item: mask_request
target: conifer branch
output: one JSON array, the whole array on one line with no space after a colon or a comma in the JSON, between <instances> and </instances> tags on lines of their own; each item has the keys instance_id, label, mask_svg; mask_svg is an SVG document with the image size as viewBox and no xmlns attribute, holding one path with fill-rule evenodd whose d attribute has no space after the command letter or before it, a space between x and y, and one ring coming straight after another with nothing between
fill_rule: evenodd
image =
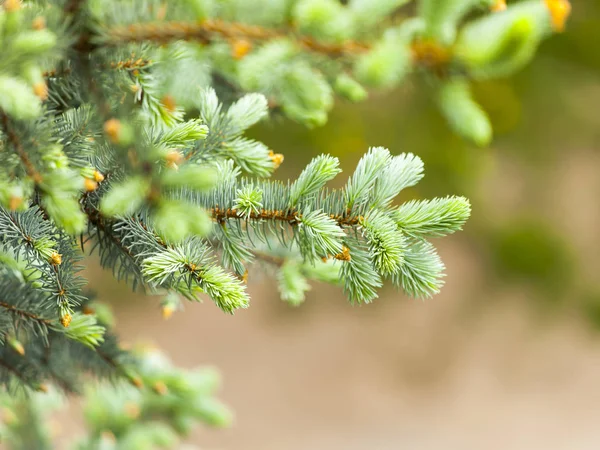
<instances>
[{"instance_id":1,"label":"conifer branch","mask_svg":"<svg viewBox=\"0 0 600 450\"><path fill-rule=\"evenodd\" d=\"M0 307L1 307L7 310L11 313L33 320L39 323L39 324L48 325L52 323L52 321L38 316L28 311L20 309L15 306L0 300Z\"/></svg>"},{"instance_id":2,"label":"conifer branch","mask_svg":"<svg viewBox=\"0 0 600 450\"><path fill-rule=\"evenodd\" d=\"M3 129L13 149L18 156L22 163L28 176L37 184L41 183L43 178L33 164L24 148L18 135L11 124L11 120L7 114L4 111L0 110L0 120Z\"/></svg>"},{"instance_id":3,"label":"conifer branch","mask_svg":"<svg viewBox=\"0 0 600 450\"><path fill-rule=\"evenodd\" d=\"M19 379L25 384L28 385L29 381L27 377L20 371L15 367L6 361L2 358L0 358L0 366L1 366Z\"/></svg>"},{"instance_id":4,"label":"conifer branch","mask_svg":"<svg viewBox=\"0 0 600 450\"><path fill-rule=\"evenodd\" d=\"M350 54L359 54L368 50L369 46L364 43L349 41L339 44L320 42L308 36L300 36L284 31L265 28L257 26L233 22L228 22L218 19L208 19L202 22L184 22L180 21L152 23L142 23L111 27L104 31L104 35L101 41L103 45L115 46L130 43L137 43L149 41L157 43L166 43L178 40L194 40L206 44L210 43L217 37L223 39L244 39L256 41L267 41L283 37L294 37L299 44L307 50L335 57Z\"/></svg>"},{"instance_id":5,"label":"conifer branch","mask_svg":"<svg viewBox=\"0 0 600 450\"><path fill-rule=\"evenodd\" d=\"M307 0L262 2L274 10L255 15L247 0L231 0L211 10L205 0L168 1L62 0L58 9L51 0L6 0L0 8L3 45L0 81L0 133L6 151L0 153L0 324L0 368L2 383L41 389L44 379L70 392L78 388L81 374L126 380L138 387L145 383L153 389L103 390L92 398L90 440L80 448L103 446L101 432L109 429L118 448L166 447L195 420L221 425L229 422L228 412L209 395L216 388L215 374L182 373L154 356L147 361L121 349L111 330L111 313L84 297L75 237L91 242L90 252L98 249L100 264L116 276L162 296L165 317L179 308L182 298L198 302L204 293L227 314L250 305L245 285L250 264L261 261L273 274L281 299L295 306L303 302L313 280L341 286L351 303L371 303L386 281L410 296L424 298L438 293L443 284L444 266L430 240L459 231L471 213L468 199L455 196L395 204L397 195L423 178L423 162L410 152L397 155L382 147L370 147L342 188L330 189L326 186L342 171L338 159L326 154L313 159L294 181L267 180L284 158L245 132L277 107L290 118L310 126L324 125L337 94L355 102L368 96L367 87L395 87L410 73L426 75L439 109L456 132L482 146L491 140L491 124L470 91L472 81L508 76L529 62L543 38L563 28L570 9L568 0L525 0L508 5L500 0L419 0L414 17L397 22L391 19L406 0ZM40 405L10 398L21 424L30 424ZM119 416L124 400L130 392L143 413L142 417ZM0 430L18 438L31 430L5 423Z\"/></svg>"},{"instance_id":6,"label":"conifer branch","mask_svg":"<svg viewBox=\"0 0 600 450\"><path fill-rule=\"evenodd\" d=\"M302 214L295 210L271 210L263 209L252 211L248 214L244 215L235 208L220 209L218 205L209 209L212 218L220 223L228 219L243 220L269 220L285 222L291 225L296 225L302 218ZM335 221L341 226L357 226L363 217L359 215L343 214L330 214L329 217Z\"/></svg>"}]
</instances>

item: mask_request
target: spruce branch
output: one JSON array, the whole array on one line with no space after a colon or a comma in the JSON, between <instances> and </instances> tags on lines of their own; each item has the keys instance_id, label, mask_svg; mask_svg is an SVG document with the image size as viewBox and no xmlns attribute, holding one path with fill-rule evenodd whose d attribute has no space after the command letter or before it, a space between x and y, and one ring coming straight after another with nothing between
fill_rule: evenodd
<instances>
[{"instance_id":1,"label":"spruce branch","mask_svg":"<svg viewBox=\"0 0 600 450\"><path fill-rule=\"evenodd\" d=\"M472 210L463 196L401 202L403 190L416 185L424 175L423 161L411 153L393 154L383 147L370 147L341 189L327 187L341 171L338 158L323 154L309 163L296 179L285 182L268 179L283 161L283 155L246 133L275 107L292 119L309 126L324 125L337 95L356 102L368 96L366 87L393 88L412 73L423 76L448 124L460 135L482 146L493 136L488 117L471 93L472 81L510 75L530 61L543 38L563 30L570 8L567 0L525 0L507 5L497 0L420 0L411 18L399 21L395 15L406 0L308 0L265 2L264 11L243 0L222 2L213 10L205 0L166 2L158 0L99 1L65 0L61 2L9 0L0 5L2 52L0 67L0 229L0 382L8 387L44 390L48 381L67 392L84 392L90 436L79 444L80 449L168 447L196 421L222 426L231 420L228 411L212 397L217 381L213 371L185 372L173 368L162 356L124 351L113 333L111 315L84 292L79 263L83 252L98 252L101 265L136 287L160 295L165 319L182 305L183 298L198 301L204 293L227 314L249 306L246 284L255 262L273 277L281 298L294 306L303 303L314 281L340 285L352 303L371 303L386 281L419 299L436 294L443 285L444 265L429 239L460 231ZM0 394L0 402L9 406L21 424L0 424L32 448L49 444L38 416L42 409L35 394L28 399ZM121 389L80 390L88 375L132 383ZM80 237L81 253L76 247L75 235Z\"/></svg>"},{"instance_id":2,"label":"spruce branch","mask_svg":"<svg viewBox=\"0 0 600 450\"><path fill-rule=\"evenodd\" d=\"M42 176L33 164L24 148L18 135L11 123L11 119L9 117L4 111L0 109L0 120L3 130L6 135L11 146L21 161L27 174L35 184L41 183L43 178Z\"/></svg>"},{"instance_id":3,"label":"spruce branch","mask_svg":"<svg viewBox=\"0 0 600 450\"><path fill-rule=\"evenodd\" d=\"M7 303L3 301L0 301L0 307L4 308L9 312L16 315L29 319L33 320L41 325L49 325L53 322L51 320L41 317L37 316L37 315L25 310L22 310L11 304Z\"/></svg>"},{"instance_id":4,"label":"spruce branch","mask_svg":"<svg viewBox=\"0 0 600 450\"><path fill-rule=\"evenodd\" d=\"M228 22L217 19L209 19L202 22L171 22L130 24L126 26L115 26L102 31L102 36L96 40L101 44L113 46L150 41L157 43L165 43L177 40L194 40L209 45L215 38L224 39L243 39L253 41L269 41L284 37L295 36L289 32L233 22ZM335 57L347 54L358 54L368 50L368 44L350 41L339 44L332 44L318 41L308 36L296 36L297 42L307 50Z\"/></svg>"}]
</instances>

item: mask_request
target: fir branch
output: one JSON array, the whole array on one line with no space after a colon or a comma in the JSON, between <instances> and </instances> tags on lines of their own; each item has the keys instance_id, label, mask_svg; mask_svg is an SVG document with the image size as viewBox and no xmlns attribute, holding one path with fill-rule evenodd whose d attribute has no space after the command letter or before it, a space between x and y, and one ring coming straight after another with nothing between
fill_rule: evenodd
<instances>
[{"instance_id":1,"label":"fir branch","mask_svg":"<svg viewBox=\"0 0 600 450\"><path fill-rule=\"evenodd\" d=\"M20 380L25 384L28 385L30 381L25 375L24 373L20 371L2 358L0 358L0 366L1 366L9 372Z\"/></svg>"},{"instance_id":2,"label":"fir branch","mask_svg":"<svg viewBox=\"0 0 600 450\"><path fill-rule=\"evenodd\" d=\"M367 44L352 41L348 41L340 44L335 44L320 42L309 36L298 36L286 31L270 29L236 22L228 22L218 19L209 19L202 22L184 22L178 21L154 23L140 23L123 26L116 26L103 30L104 36L98 40L101 44L113 46L150 41L157 43L165 43L180 40L194 40L206 44L211 43L216 37L224 39L244 39L256 41L267 41L283 37L292 37L303 47L310 51L334 57L351 54L358 54L368 51L369 47Z\"/></svg>"},{"instance_id":3,"label":"fir branch","mask_svg":"<svg viewBox=\"0 0 600 450\"><path fill-rule=\"evenodd\" d=\"M9 212L0 207L0 238L3 243L18 252L20 246L24 246L26 250L25 257L34 268L41 271L43 275L39 280L42 284L42 289L49 293L56 298L59 314L61 318L72 313L72 308L83 300L81 292L82 279L74 273L80 269L76 264L79 259L73 251L70 238L66 236L56 229L42 213L39 207L35 206L22 213ZM55 242L56 250L44 249L44 241L49 239L49 235L58 240Z\"/></svg>"},{"instance_id":4,"label":"fir branch","mask_svg":"<svg viewBox=\"0 0 600 450\"><path fill-rule=\"evenodd\" d=\"M269 253L254 249L251 253L258 259L278 267L282 266L285 262L287 260L283 257L275 255Z\"/></svg>"},{"instance_id":5,"label":"fir branch","mask_svg":"<svg viewBox=\"0 0 600 450\"><path fill-rule=\"evenodd\" d=\"M0 110L0 122L9 142L18 156L22 163L28 176L37 184L41 183L43 178L42 176L33 164L24 148L18 135L12 126L10 118L4 111Z\"/></svg>"},{"instance_id":6,"label":"fir branch","mask_svg":"<svg viewBox=\"0 0 600 450\"><path fill-rule=\"evenodd\" d=\"M18 315L28 319L34 320L35 321L42 325L48 325L53 324L51 320L40 317L28 311L20 309L15 306L0 300L0 307L1 307L9 311L10 313Z\"/></svg>"},{"instance_id":7,"label":"fir branch","mask_svg":"<svg viewBox=\"0 0 600 450\"><path fill-rule=\"evenodd\" d=\"M129 59L110 62L110 68L118 70L138 70L148 66L154 62L152 60L143 58L129 58Z\"/></svg>"},{"instance_id":8,"label":"fir branch","mask_svg":"<svg viewBox=\"0 0 600 450\"><path fill-rule=\"evenodd\" d=\"M244 220L267 220L285 222L291 225L295 225L302 219L303 215L295 210L278 210L260 209L247 213L243 213L234 208L223 209L216 206L209 209L210 216L220 224L229 219ZM355 226L359 224L362 218L360 215L340 214L331 214L329 217L335 221L341 226Z\"/></svg>"}]
</instances>

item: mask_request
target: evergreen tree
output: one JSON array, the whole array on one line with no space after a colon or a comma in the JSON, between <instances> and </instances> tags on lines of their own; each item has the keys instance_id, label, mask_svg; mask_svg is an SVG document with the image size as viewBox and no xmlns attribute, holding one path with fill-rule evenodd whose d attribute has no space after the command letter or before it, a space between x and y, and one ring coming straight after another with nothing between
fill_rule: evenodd
<instances>
[{"instance_id":1,"label":"evergreen tree","mask_svg":"<svg viewBox=\"0 0 600 450\"><path fill-rule=\"evenodd\" d=\"M386 279L412 297L430 297L442 287L444 266L429 239L459 231L471 212L468 199L453 196L395 204L397 195L423 178L423 162L410 152L394 155L381 146L369 148L342 189L330 189L326 184L341 172L338 159L326 154L313 159L293 182L272 181L268 178L283 160L283 155L244 135L247 129L273 112L310 126L324 125L336 93L355 102L366 98L368 87L394 88L411 73L423 78L453 130L479 145L488 144L493 133L485 112L470 96L470 81L510 75L529 61L543 38L562 29L569 12L568 0L526 0L508 6L501 0L420 0L413 16L406 19L406 0L96 0L32 1L4 0L0 11L0 376L4 414L0 437L14 449L51 448L42 413L56 402L53 392L86 393L89 435L75 446L80 449L173 447L197 420L219 426L228 423L230 413L212 396L218 380L213 370L180 371L155 351L126 351L118 343L109 309L89 296L80 273L83 252L97 254L103 266L136 289L162 296L165 317L177 310L184 299L196 301L204 294L227 314L250 305L245 285L249 266L256 262L272 268L282 299L296 306L303 301L312 279L340 285L352 303L370 303ZM107 386L82 388L89 376L115 382Z\"/></svg>"}]
</instances>

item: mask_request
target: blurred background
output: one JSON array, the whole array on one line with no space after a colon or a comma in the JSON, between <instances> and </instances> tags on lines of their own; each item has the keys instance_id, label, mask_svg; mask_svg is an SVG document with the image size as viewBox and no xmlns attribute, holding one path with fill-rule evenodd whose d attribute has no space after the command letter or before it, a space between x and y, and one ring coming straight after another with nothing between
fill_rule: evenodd
<instances>
[{"instance_id":1,"label":"blurred background","mask_svg":"<svg viewBox=\"0 0 600 450\"><path fill-rule=\"evenodd\" d=\"M326 152L339 157L347 177L369 146L387 146L393 154L410 151L422 157L426 166L426 178L416 187L402 194L402 200L454 194L470 197L474 212L464 231L437 243L447 267L446 286L438 297L423 302L407 298L388 287L372 305L349 306L340 290L320 284L313 287L305 304L296 309L279 300L274 281L256 271L250 273L251 308L228 317L210 302L186 305L186 310L165 321L160 316L159 299L136 296L93 263L88 276L100 300L112 302L118 315L118 329L125 340L151 342L165 351L179 366L214 365L224 374L222 397L236 412L236 424L228 430L198 430L191 440L206 449L482 449L600 449L600 269L600 1L573 1L574 11L566 32L545 42L533 63L514 78L477 85L476 96L491 116L496 136L490 149L473 148L451 133L418 80L405 83L399 91L373 94L368 101L356 106L339 100L327 126L310 130L280 118L254 128L254 135L286 158L276 177L296 177L313 156Z\"/></svg>"}]
</instances>

